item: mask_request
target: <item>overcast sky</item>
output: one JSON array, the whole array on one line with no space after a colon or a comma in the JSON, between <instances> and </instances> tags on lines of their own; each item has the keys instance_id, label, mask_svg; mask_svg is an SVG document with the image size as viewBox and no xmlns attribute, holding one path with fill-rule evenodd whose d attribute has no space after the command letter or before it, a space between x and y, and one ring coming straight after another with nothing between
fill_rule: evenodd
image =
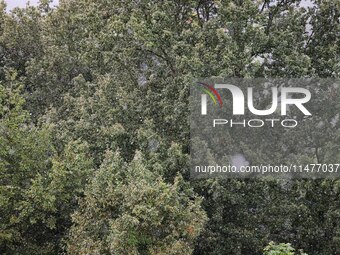
<instances>
[{"instance_id":1,"label":"overcast sky","mask_svg":"<svg viewBox=\"0 0 340 255\"><path fill-rule=\"evenodd\" d=\"M15 7L25 7L26 5L27 0L5 0L5 1L7 4L7 10L10 10L14 8ZM312 0L302 0L301 3L301 5L306 7L307 6L312 6L311 1ZM40 1L38 0L31 0L29 1L31 5L38 5L36 4ZM52 6L57 5L59 0L53 0L52 5Z\"/></svg>"},{"instance_id":2,"label":"overcast sky","mask_svg":"<svg viewBox=\"0 0 340 255\"><path fill-rule=\"evenodd\" d=\"M10 10L14 8L15 7L25 7L27 2L29 2L26 0L5 0L5 1L7 5L7 10ZM31 0L29 1L31 5L37 5L39 1L40 0ZM52 5L53 6L57 4L58 4L58 0L53 0Z\"/></svg>"}]
</instances>

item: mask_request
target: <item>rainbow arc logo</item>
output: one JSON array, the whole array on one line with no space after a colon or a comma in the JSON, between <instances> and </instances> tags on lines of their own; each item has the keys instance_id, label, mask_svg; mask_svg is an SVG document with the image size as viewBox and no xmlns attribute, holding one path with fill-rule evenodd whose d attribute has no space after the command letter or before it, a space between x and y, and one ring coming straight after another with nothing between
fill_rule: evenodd
<instances>
[{"instance_id":1,"label":"rainbow arc logo","mask_svg":"<svg viewBox=\"0 0 340 255\"><path fill-rule=\"evenodd\" d=\"M219 104L221 108L223 104L223 103L220 95L213 86L206 83L201 82L197 82L199 89L204 93L208 94L212 100L215 106L216 104L217 106L217 100Z\"/></svg>"}]
</instances>

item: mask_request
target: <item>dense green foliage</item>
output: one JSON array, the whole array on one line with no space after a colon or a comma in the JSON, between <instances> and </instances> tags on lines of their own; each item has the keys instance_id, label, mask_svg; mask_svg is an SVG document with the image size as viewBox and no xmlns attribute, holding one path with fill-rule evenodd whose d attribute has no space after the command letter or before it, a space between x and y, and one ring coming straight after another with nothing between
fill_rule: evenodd
<instances>
[{"instance_id":1,"label":"dense green foliage","mask_svg":"<svg viewBox=\"0 0 340 255\"><path fill-rule=\"evenodd\" d=\"M49 0L42 0L39 6L6 12L4 3L0 3L0 254L197 254L261 254L270 241L275 241L264 250L265 254L294 254L294 249L288 243L312 255L340 254L340 180L210 180L190 181L188 172L189 150L188 97L190 82L193 77L228 76L249 77L340 77L339 53L339 22L340 2L331 0L315 0L313 8L302 8L297 0L187 0L138 1L94 0L61 0L58 8L49 8ZM313 144L318 162L340 159L339 120L325 135L334 134L334 143L322 144ZM331 113L339 117L340 109L338 103ZM339 100L339 95L331 94L329 102ZM329 122L334 120L331 114L324 119Z\"/></svg>"},{"instance_id":2,"label":"dense green foliage","mask_svg":"<svg viewBox=\"0 0 340 255\"><path fill-rule=\"evenodd\" d=\"M264 250L264 255L292 255L296 254L295 251L295 250L289 243L287 244L282 243L278 244L271 242ZM307 255L301 251L300 250L299 254L303 255Z\"/></svg>"},{"instance_id":3,"label":"dense green foliage","mask_svg":"<svg viewBox=\"0 0 340 255\"><path fill-rule=\"evenodd\" d=\"M80 202L80 210L72 216L75 224L71 229L68 250L70 254L83 254L88 252L95 254L192 254L192 244L194 239L199 233L205 220L205 215L200 206L200 201L194 195L191 189L183 181L181 177L176 177L173 184L168 184L144 166L142 155L137 154L135 158L128 166L124 166L123 162L119 154L114 155L108 151L103 163L85 192L85 199Z\"/></svg>"}]
</instances>

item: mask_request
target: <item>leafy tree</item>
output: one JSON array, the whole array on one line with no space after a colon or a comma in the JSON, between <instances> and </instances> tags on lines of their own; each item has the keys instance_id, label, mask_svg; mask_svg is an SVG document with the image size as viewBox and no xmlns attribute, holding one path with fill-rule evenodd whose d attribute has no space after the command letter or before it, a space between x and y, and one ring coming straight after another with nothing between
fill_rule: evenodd
<instances>
[{"instance_id":1,"label":"leafy tree","mask_svg":"<svg viewBox=\"0 0 340 255\"><path fill-rule=\"evenodd\" d=\"M264 248L264 255L294 255L295 253L295 249L289 243L285 244L286 243L275 244L274 242L270 242L269 245ZM307 255L307 254L300 251L299 255L300 254L303 255Z\"/></svg>"},{"instance_id":2,"label":"leafy tree","mask_svg":"<svg viewBox=\"0 0 340 255\"><path fill-rule=\"evenodd\" d=\"M0 174L1 178L0 187L1 218L0 237L0 251L4 254L14 254L17 250L22 251L19 244L25 245L25 230L29 230L28 225L21 224L19 219L22 206L25 201L25 194L32 184L32 180L36 175L49 169L51 163L48 156L53 153L53 149L50 145L49 140L49 133L45 130L39 130L30 124L28 113L22 109L25 100L20 95L22 87L19 83L15 81L15 72L7 75L9 76L5 86L1 82L0 91L0 128L1 126L0 147Z\"/></svg>"},{"instance_id":3,"label":"leafy tree","mask_svg":"<svg viewBox=\"0 0 340 255\"><path fill-rule=\"evenodd\" d=\"M2 254L50 254L61 250L61 240L71 224L71 214L77 206L76 197L81 195L92 170L92 159L88 158L86 145L77 141L68 143L63 151L59 156L52 144L49 131L45 129L38 129L31 124L28 112L22 109L24 101L20 94L22 87L15 79L15 71L7 82L6 87L0 86L0 102L1 106L0 119L1 134L0 139L1 148L0 153L1 162L0 167L1 184L0 189L1 218L0 233L0 250Z\"/></svg>"},{"instance_id":4,"label":"leafy tree","mask_svg":"<svg viewBox=\"0 0 340 255\"><path fill-rule=\"evenodd\" d=\"M187 237L184 229L193 222L188 210L193 195L188 185L204 198L201 205L209 218L194 248L194 254L262 254L262 248L271 240L292 244L312 254L326 255L339 253L339 180L207 180L182 182L178 172L188 181L189 145L188 101L189 87L193 77L334 77L339 77L339 7L336 1L313 1L313 7L303 8L297 0L277 1L228 0L152 1L62 0L56 9L48 8L48 1L44 1L37 7L30 7L6 13L3 1L0 5L0 47L1 111L1 182L1 235L0 252L7 254L55 254L61 251L71 225L71 215L76 209L67 246L70 253L81 253L88 242L93 253L119 251L122 246L116 242L118 236L122 237L128 250L144 253L170 253L167 249L189 254L203 221L203 216L194 226L194 235ZM326 87L327 97L322 102L327 112L320 112L314 123L325 123L321 131L313 132L304 126L293 135L286 161L323 162L339 159L339 106L334 104L339 96L337 90ZM157 222L148 221L146 226L142 224L143 216L134 211L140 206L150 208L149 218L158 220L157 229L170 222L172 227L166 232L155 233L152 228ZM167 203L173 208L184 208L185 217L175 212L166 211L173 219L164 218L163 222L152 213L160 213ZM255 163L269 157L240 144L245 156ZM106 166L111 157L105 156L107 150L120 151L120 158L115 158L121 167ZM131 163L137 150L142 152L141 166ZM299 133L306 133L309 137L303 143L296 145ZM17 83L21 83L26 102L18 95ZM284 156L274 149L272 159L278 161ZM148 200L138 201L135 186ZM252 139L255 144L269 134L262 134ZM168 194L174 189L169 199L161 200L156 196ZM281 141L272 133L277 148L283 147ZM126 227L130 225L141 231L141 235ZM86 197L82 198L87 180L92 180L86 189ZM99 175L112 178L108 185ZM230 144L227 149L231 152L235 147ZM201 212L197 201L194 209ZM235 134L231 134L232 141L237 141ZM112 193L104 192L106 185ZM179 233L169 232L179 228ZM80 209L76 197L80 197ZM98 221L98 227L90 217ZM90 229L81 228L83 223ZM187 222L178 222L181 217ZM140 168L147 169L141 174Z\"/></svg>"},{"instance_id":5,"label":"leafy tree","mask_svg":"<svg viewBox=\"0 0 340 255\"><path fill-rule=\"evenodd\" d=\"M80 209L73 216L74 224L71 228L68 249L68 254L81 254L85 252L93 254L191 254L195 238L199 233L206 219L205 213L200 207L201 200L193 192L180 176L176 177L173 184L166 183L161 177L151 172L145 164L141 154L137 153L133 161L127 164L123 161L118 152L114 153L108 151L103 163L90 184L86 189L85 196L80 203Z\"/></svg>"},{"instance_id":6,"label":"leafy tree","mask_svg":"<svg viewBox=\"0 0 340 255\"><path fill-rule=\"evenodd\" d=\"M68 232L72 222L71 215L78 207L77 197L82 196L87 182L90 178L93 170L93 161L89 157L87 145L78 141L68 143L61 155L56 155L51 158L51 168L47 171L36 176L32 181L32 185L25 193L25 199L22 204L19 220L29 228L26 232L28 236L30 248L25 251L28 254L36 253L45 254L57 254L64 250L63 239ZM19 253L23 254L22 247L19 246Z\"/></svg>"}]
</instances>

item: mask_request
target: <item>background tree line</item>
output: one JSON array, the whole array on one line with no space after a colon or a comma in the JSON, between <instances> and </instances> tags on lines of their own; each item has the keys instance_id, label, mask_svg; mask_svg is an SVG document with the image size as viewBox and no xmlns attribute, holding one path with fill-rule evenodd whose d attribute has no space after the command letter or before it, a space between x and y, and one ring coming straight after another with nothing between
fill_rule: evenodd
<instances>
[{"instance_id":1,"label":"background tree line","mask_svg":"<svg viewBox=\"0 0 340 255\"><path fill-rule=\"evenodd\" d=\"M164 0L160 1L140 0L123 1L109 0L61 0L57 8L50 8L48 0L42 0L39 6L7 11L4 2L0 3L0 254L185 254L294 254L294 249L288 244L275 245L269 242L287 243L312 255L340 254L340 181L328 179L318 180L227 180L211 179L196 181L189 181L189 143L188 101L190 81L195 77L339 77L340 70L339 59L339 1L315 0L309 9L299 5L299 0ZM334 134L334 143L324 144L322 137L311 136L311 142L318 150L318 161L340 161L339 92L335 91L329 101L334 104L333 111L325 116L324 122L333 124L323 134Z\"/></svg>"}]
</instances>

